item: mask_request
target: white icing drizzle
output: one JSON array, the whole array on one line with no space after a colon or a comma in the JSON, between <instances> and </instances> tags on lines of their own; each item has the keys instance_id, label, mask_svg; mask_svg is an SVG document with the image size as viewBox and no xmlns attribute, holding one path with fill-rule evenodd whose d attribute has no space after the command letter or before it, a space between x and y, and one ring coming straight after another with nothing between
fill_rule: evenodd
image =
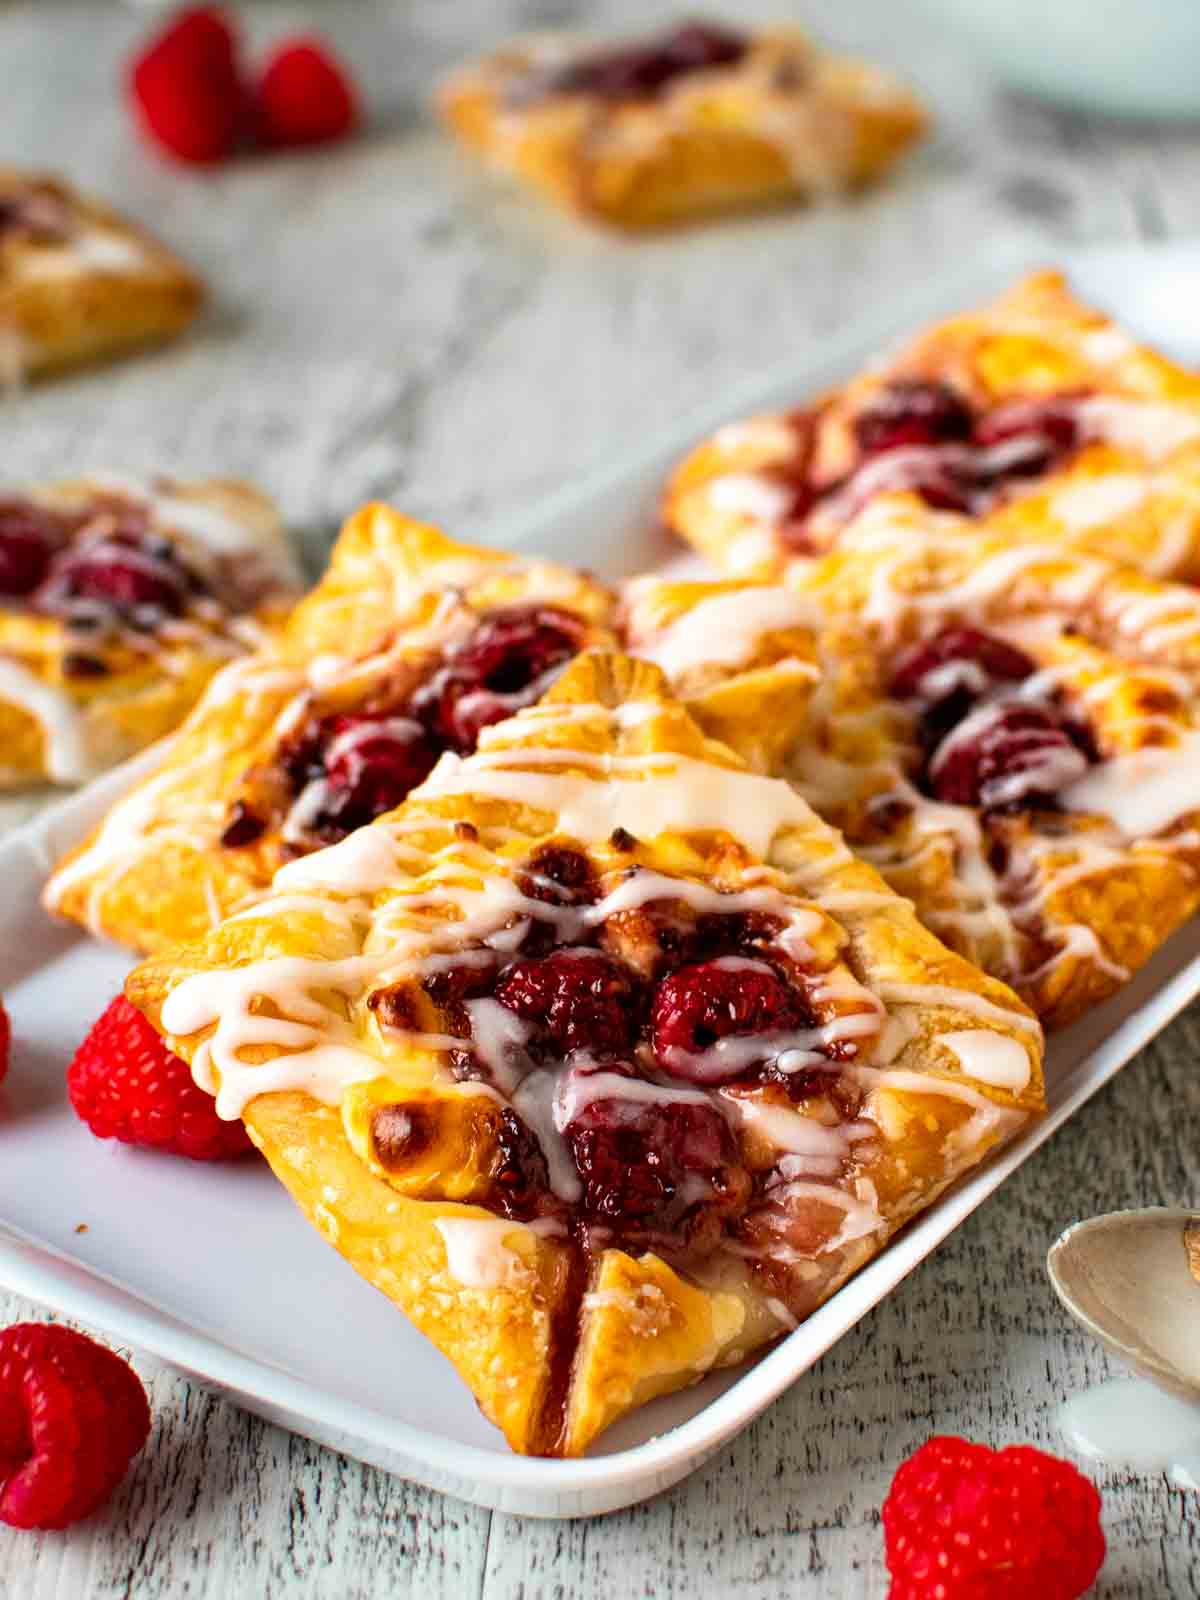
<instances>
[{"instance_id":1,"label":"white icing drizzle","mask_svg":"<svg viewBox=\"0 0 1200 1600\"><path fill-rule=\"evenodd\" d=\"M445 1246L447 1269L460 1284L468 1288L488 1290L515 1286L528 1276L528 1269L518 1254L503 1242L506 1238L522 1230L522 1225L511 1221L469 1217L445 1217L436 1219L434 1225L441 1235Z\"/></svg>"},{"instance_id":2,"label":"white icing drizzle","mask_svg":"<svg viewBox=\"0 0 1200 1600\"><path fill-rule=\"evenodd\" d=\"M1086 437L1107 441L1117 447L1134 451L1155 462L1163 460L1184 446L1200 438L1200 416L1194 408L1165 402L1137 400L1114 396L1096 395L1079 402L1078 413L1082 429Z\"/></svg>"},{"instance_id":3,"label":"white icing drizzle","mask_svg":"<svg viewBox=\"0 0 1200 1600\"><path fill-rule=\"evenodd\" d=\"M1150 480L1133 473L1115 473L1083 478L1070 482L1052 495L1048 508L1050 513L1070 531L1077 532L1111 523L1142 507L1152 491Z\"/></svg>"},{"instance_id":4,"label":"white icing drizzle","mask_svg":"<svg viewBox=\"0 0 1200 1600\"><path fill-rule=\"evenodd\" d=\"M708 499L714 510L728 515L743 516L762 522L775 524L783 520L792 505L794 496L786 487L761 474L752 472L726 473L710 480L706 486Z\"/></svg>"},{"instance_id":5,"label":"white icing drizzle","mask_svg":"<svg viewBox=\"0 0 1200 1600\"><path fill-rule=\"evenodd\" d=\"M1027 1050L1018 1040L987 1030L971 1029L937 1035L937 1041L950 1049L970 1076L979 1081L1018 1092L1027 1087L1032 1072Z\"/></svg>"},{"instance_id":6,"label":"white icing drizzle","mask_svg":"<svg viewBox=\"0 0 1200 1600\"><path fill-rule=\"evenodd\" d=\"M1177 742L1168 746L1148 746L1109 757L1059 794L1060 803L1068 809L1108 816L1128 838L1152 836L1191 812L1200 811L1200 729L1181 732Z\"/></svg>"},{"instance_id":7,"label":"white icing drizzle","mask_svg":"<svg viewBox=\"0 0 1200 1600\"><path fill-rule=\"evenodd\" d=\"M599 783L586 775L533 773L510 766L488 771L476 757L445 755L418 793L424 800L467 795L497 799L558 815L559 832L589 844L606 840L624 820L636 819L639 834L649 839L668 831L723 831L742 841L752 853L765 858L776 835L787 825L809 826L814 819L809 807L786 782L685 757L623 757L562 750L557 757L565 764L584 764L609 781ZM639 780L623 778L621 772L649 765L659 767L665 759L670 767ZM527 752L520 748L507 752L512 760L521 761Z\"/></svg>"},{"instance_id":8,"label":"white icing drizzle","mask_svg":"<svg viewBox=\"0 0 1200 1600\"><path fill-rule=\"evenodd\" d=\"M948 986L917 984L884 980L877 985L877 991L883 1000L905 1005L936 1006L969 1012L991 1022L998 1022L1030 1033L1040 1040L1042 1029L1036 1018L999 1005L980 995Z\"/></svg>"},{"instance_id":9,"label":"white icing drizzle","mask_svg":"<svg viewBox=\"0 0 1200 1600\"><path fill-rule=\"evenodd\" d=\"M11 657L0 656L0 698L28 713L39 725L42 731L45 764L48 777L56 783L79 783L93 775L94 764L89 745L87 725L82 711L63 690L38 678L33 672Z\"/></svg>"},{"instance_id":10,"label":"white icing drizzle","mask_svg":"<svg viewBox=\"0 0 1200 1600\"><path fill-rule=\"evenodd\" d=\"M706 598L695 605L638 653L658 664L670 679L696 667L710 665L739 666L752 658L766 634L812 623L812 606L796 593L782 588L748 588ZM815 677L818 671L814 663L806 663Z\"/></svg>"}]
</instances>

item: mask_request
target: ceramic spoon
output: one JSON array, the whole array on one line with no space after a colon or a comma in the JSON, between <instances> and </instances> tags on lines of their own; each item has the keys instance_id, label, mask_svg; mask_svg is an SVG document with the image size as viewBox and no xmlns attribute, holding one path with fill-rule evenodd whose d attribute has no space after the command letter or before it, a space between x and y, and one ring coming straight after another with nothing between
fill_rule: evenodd
<instances>
[{"instance_id":1,"label":"ceramic spoon","mask_svg":"<svg viewBox=\"0 0 1200 1600\"><path fill-rule=\"evenodd\" d=\"M1066 1309L1119 1358L1151 1382L1129 1379L1102 1384L1068 1400L1059 1413L1059 1425L1074 1445L1085 1453L1154 1470L1169 1470L1179 1484L1200 1488L1200 1211L1177 1208L1150 1208L1107 1214L1083 1221L1066 1230L1050 1249L1047 1264L1052 1285Z\"/></svg>"}]
</instances>

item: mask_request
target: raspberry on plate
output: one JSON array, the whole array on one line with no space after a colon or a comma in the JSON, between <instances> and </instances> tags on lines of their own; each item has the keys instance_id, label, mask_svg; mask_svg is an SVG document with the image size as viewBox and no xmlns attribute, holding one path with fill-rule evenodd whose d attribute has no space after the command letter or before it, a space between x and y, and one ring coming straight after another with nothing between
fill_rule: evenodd
<instances>
[{"instance_id":1,"label":"raspberry on plate","mask_svg":"<svg viewBox=\"0 0 1200 1600\"><path fill-rule=\"evenodd\" d=\"M188 1066L169 1050L149 1022L122 996L115 998L92 1028L67 1069L68 1093L76 1113L96 1135L208 1162L240 1156L253 1148L241 1123L223 1121L217 1116L213 1100L193 1082Z\"/></svg>"},{"instance_id":2,"label":"raspberry on plate","mask_svg":"<svg viewBox=\"0 0 1200 1600\"><path fill-rule=\"evenodd\" d=\"M1092 1483L1068 1463L1029 1446L1012 1446L998 1452L954 1436L933 1437L899 1467L882 1510L888 1568L893 1578L888 1600L1076 1600L1088 1590L1103 1563L1106 1546L1100 1523L1100 1497Z\"/></svg>"},{"instance_id":3,"label":"raspberry on plate","mask_svg":"<svg viewBox=\"0 0 1200 1600\"><path fill-rule=\"evenodd\" d=\"M334 141L348 134L359 120L358 98L349 74L324 41L314 37L299 37L282 42L269 59L257 86L255 104L257 136L264 145L282 147L311 145Z\"/></svg>"},{"instance_id":4,"label":"raspberry on plate","mask_svg":"<svg viewBox=\"0 0 1200 1600\"><path fill-rule=\"evenodd\" d=\"M0 1520L18 1528L62 1528L90 1514L109 1497L149 1434L151 1419L145 1392L136 1372L116 1354L83 1334L61 1325L22 1323L0 1332Z\"/></svg>"}]
</instances>

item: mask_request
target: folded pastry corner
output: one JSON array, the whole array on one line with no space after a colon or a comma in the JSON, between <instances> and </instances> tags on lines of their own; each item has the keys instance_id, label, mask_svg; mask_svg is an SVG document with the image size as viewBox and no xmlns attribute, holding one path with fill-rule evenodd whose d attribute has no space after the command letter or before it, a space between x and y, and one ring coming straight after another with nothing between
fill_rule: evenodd
<instances>
[{"instance_id":1,"label":"folded pastry corner","mask_svg":"<svg viewBox=\"0 0 1200 1600\"><path fill-rule=\"evenodd\" d=\"M59 865L45 892L49 909L143 952L194 938L266 887L280 864L338 839L399 803L431 770L442 750L471 750L479 729L535 699L580 648L611 640L605 626L614 602L608 589L565 567L458 542L383 505L372 503L348 519L319 586L296 607L280 635L217 677L169 747L159 768L118 802L89 837Z\"/></svg>"},{"instance_id":2,"label":"folded pastry corner","mask_svg":"<svg viewBox=\"0 0 1200 1600\"><path fill-rule=\"evenodd\" d=\"M695 724L654 664L596 650L577 657L538 703L481 732L473 754L449 753L395 811L277 872L270 892L191 946L156 956L132 972L127 991L230 1117L241 1116L280 1179L327 1239L448 1356L516 1451L576 1456L619 1415L764 1347L817 1307L907 1219L1043 1109L1040 1027L1010 990L946 948L786 783L759 775Z\"/></svg>"},{"instance_id":3,"label":"folded pastry corner","mask_svg":"<svg viewBox=\"0 0 1200 1600\"><path fill-rule=\"evenodd\" d=\"M1061 272L1033 272L992 303L940 322L839 389L796 409L732 422L696 447L673 471L663 495L664 522L730 575L763 581L838 546L864 521L882 537L915 537L932 525L941 535L991 533L1121 560L1156 576L1200 580L1200 379L1142 344L1072 294Z\"/></svg>"}]
</instances>

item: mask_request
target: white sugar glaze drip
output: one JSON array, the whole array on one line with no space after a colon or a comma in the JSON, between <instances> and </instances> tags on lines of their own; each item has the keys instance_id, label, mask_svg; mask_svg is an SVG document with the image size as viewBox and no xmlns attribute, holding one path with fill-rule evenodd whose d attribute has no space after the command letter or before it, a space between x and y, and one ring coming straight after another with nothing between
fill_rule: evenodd
<instances>
[{"instance_id":1,"label":"white sugar glaze drip","mask_svg":"<svg viewBox=\"0 0 1200 1600\"><path fill-rule=\"evenodd\" d=\"M1059 799L1065 809L1108 816L1127 838L1145 838L1156 834L1189 813L1200 810L1200 730L1183 732L1175 745L1150 746L1110 757L1061 792Z\"/></svg>"},{"instance_id":2,"label":"white sugar glaze drip","mask_svg":"<svg viewBox=\"0 0 1200 1600\"><path fill-rule=\"evenodd\" d=\"M600 782L579 773L544 774L507 767L489 770L472 757L444 756L417 795L424 800L468 795L497 799L558 815L558 832L590 844L606 840L623 822L634 818L639 836L651 839L667 831L721 831L741 841L753 854L766 858L776 835L786 826L810 826L814 819L811 809L786 782L681 756L670 757L670 769L638 780L620 776L622 772L660 763L657 757L597 757L593 753L562 751L558 758L564 763L585 763L608 782ZM526 752L514 748L510 757L518 763Z\"/></svg>"},{"instance_id":3,"label":"white sugar glaze drip","mask_svg":"<svg viewBox=\"0 0 1200 1600\"><path fill-rule=\"evenodd\" d=\"M1185 1489L1200 1490L1200 1405L1171 1394L1143 1378L1123 1378L1101 1383L1072 1396L1059 1407L1055 1418L1058 1428L1073 1449L1090 1458L1147 1473L1166 1472L1174 1484Z\"/></svg>"},{"instance_id":4,"label":"white sugar glaze drip","mask_svg":"<svg viewBox=\"0 0 1200 1600\"><path fill-rule=\"evenodd\" d=\"M969 1012L988 1021L1003 1023L1031 1033L1040 1039L1042 1028L1036 1018L1001 1006L977 994L947 986L914 984L884 980L877 987L882 1000L905 1005L938 1006Z\"/></svg>"},{"instance_id":5,"label":"white sugar glaze drip","mask_svg":"<svg viewBox=\"0 0 1200 1600\"><path fill-rule=\"evenodd\" d=\"M56 783L79 783L93 775L93 762L89 747L86 723L80 710L63 690L43 681L14 659L0 656L0 698L28 713L42 730L44 757L48 777ZM3 770L3 757L0 751L0 770Z\"/></svg>"},{"instance_id":6,"label":"white sugar glaze drip","mask_svg":"<svg viewBox=\"0 0 1200 1600\"><path fill-rule=\"evenodd\" d=\"M468 1217L437 1218L434 1224L443 1238L448 1272L464 1287L491 1290L515 1285L528 1276L528 1269L518 1254L504 1243L505 1238L524 1230L522 1224L505 1220Z\"/></svg>"},{"instance_id":7,"label":"white sugar glaze drip","mask_svg":"<svg viewBox=\"0 0 1200 1600\"><path fill-rule=\"evenodd\" d=\"M752 658L766 634L812 624L812 607L798 595L782 588L742 589L702 600L637 653L659 665L669 678L675 678L693 668L708 665L739 666ZM814 678L818 671L815 663L808 663Z\"/></svg>"},{"instance_id":8,"label":"white sugar glaze drip","mask_svg":"<svg viewBox=\"0 0 1200 1600\"><path fill-rule=\"evenodd\" d=\"M1078 413L1083 434L1088 438L1106 441L1117 447L1136 451L1155 463L1160 461L1200 437L1200 417L1194 408L1166 403L1097 395L1079 402Z\"/></svg>"},{"instance_id":9,"label":"white sugar glaze drip","mask_svg":"<svg viewBox=\"0 0 1200 1600\"><path fill-rule=\"evenodd\" d=\"M987 1030L963 1030L937 1035L937 1041L951 1050L967 1074L978 1081L1019 1092L1027 1087L1031 1076L1031 1066L1027 1051L1019 1041Z\"/></svg>"},{"instance_id":10,"label":"white sugar glaze drip","mask_svg":"<svg viewBox=\"0 0 1200 1600\"><path fill-rule=\"evenodd\" d=\"M1152 491L1151 481L1132 472L1084 478L1068 484L1051 497L1048 508L1051 515L1071 531L1078 532L1110 523L1130 514L1144 505Z\"/></svg>"},{"instance_id":11,"label":"white sugar glaze drip","mask_svg":"<svg viewBox=\"0 0 1200 1600\"><path fill-rule=\"evenodd\" d=\"M772 1058L781 1072L791 1074L814 1066L833 1067L825 1052L831 1045L878 1034L880 1026L880 1013L874 1008L868 1011L841 1013L823 1025L813 1028L768 1034L726 1036L702 1052L690 1052L674 1046L668 1053L668 1067L697 1082L716 1083L735 1078L752 1063Z\"/></svg>"},{"instance_id":12,"label":"white sugar glaze drip","mask_svg":"<svg viewBox=\"0 0 1200 1600\"><path fill-rule=\"evenodd\" d=\"M706 487L707 498L713 509L728 515L741 516L772 525L782 521L786 516L795 498L787 488L758 473L745 472L724 474L709 481Z\"/></svg>"}]
</instances>

